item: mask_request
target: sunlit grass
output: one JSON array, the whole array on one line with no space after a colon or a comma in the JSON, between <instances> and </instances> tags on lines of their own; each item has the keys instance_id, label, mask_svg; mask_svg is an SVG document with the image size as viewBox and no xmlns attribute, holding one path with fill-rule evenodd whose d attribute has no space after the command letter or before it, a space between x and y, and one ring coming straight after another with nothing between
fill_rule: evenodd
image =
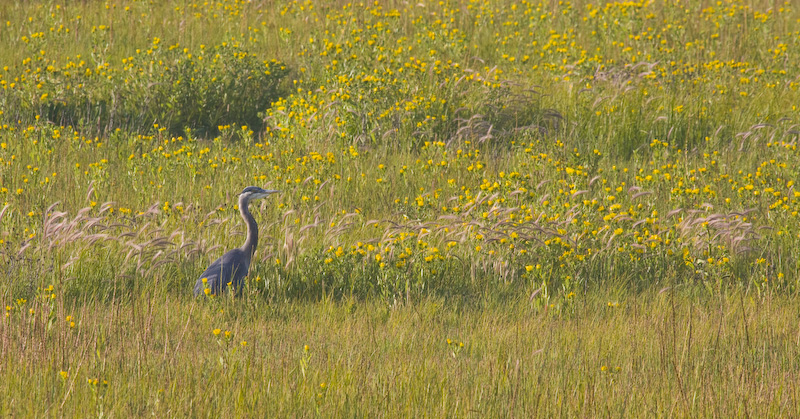
<instances>
[{"instance_id":1,"label":"sunlit grass","mask_svg":"<svg viewBox=\"0 0 800 419\"><path fill-rule=\"evenodd\" d=\"M721 289L712 298L683 290L632 294L594 289L589 297L571 296L547 309L524 300L501 302L482 300L460 302L429 298L406 305L389 306L379 301L356 301L267 304L259 299L213 305L176 298L141 296L111 305L100 301L67 307L76 326L59 317L50 327L26 313L12 312L13 321L4 323L2 339L6 353L27 353L20 360L4 357L3 413L17 416L33 412L85 416L101 412L160 416L179 410L188 414L214 411L229 414L303 415L318 412L325 416L351 415L546 416L604 415L640 416L693 414L735 416L744 411L757 416L791 416L796 392L791 372L797 368L797 301L781 296L754 301L741 292ZM14 397L23 388L27 397Z\"/></svg>"}]
</instances>

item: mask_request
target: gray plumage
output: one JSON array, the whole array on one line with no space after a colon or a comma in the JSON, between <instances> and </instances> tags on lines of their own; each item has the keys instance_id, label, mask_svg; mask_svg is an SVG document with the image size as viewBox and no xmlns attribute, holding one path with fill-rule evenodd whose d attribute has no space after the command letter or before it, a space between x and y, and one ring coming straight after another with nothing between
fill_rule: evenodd
<instances>
[{"instance_id":1,"label":"gray plumage","mask_svg":"<svg viewBox=\"0 0 800 419\"><path fill-rule=\"evenodd\" d=\"M257 247L258 241L258 226L248 207L252 200L264 198L279 191L273 190L267 190L257 187L251 186L246 188L240 193L238 202L240 213L247 227L247 233L245 243L240 247L229 251L212 263L199 277L194 288L195 296L203 295L208 287L210 294L217 295L225 291L230 283L238 293L241 288L244 278L248 274L252 257Z\"/></svg>"}]
</instances>

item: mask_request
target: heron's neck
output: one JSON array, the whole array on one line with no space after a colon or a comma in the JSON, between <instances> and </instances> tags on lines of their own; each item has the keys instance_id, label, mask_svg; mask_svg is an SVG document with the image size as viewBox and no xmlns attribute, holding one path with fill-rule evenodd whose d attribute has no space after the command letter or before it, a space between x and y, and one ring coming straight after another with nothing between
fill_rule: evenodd
<instances>
[{"instance_id":1,"label":"heron's neck","mask_svg":"<svg viewBox=\"0 0 800 419\"><path fill-rule=\"evenodd\" d=\"M249 205L249 201L244 199L239 199L239 207L240 213L247 227L247 231L245 243L241 248L248 256L252 256L257 248L258 240L258 227L256 222L250 212L248 207Z\"/></svg>"}]
</instances>

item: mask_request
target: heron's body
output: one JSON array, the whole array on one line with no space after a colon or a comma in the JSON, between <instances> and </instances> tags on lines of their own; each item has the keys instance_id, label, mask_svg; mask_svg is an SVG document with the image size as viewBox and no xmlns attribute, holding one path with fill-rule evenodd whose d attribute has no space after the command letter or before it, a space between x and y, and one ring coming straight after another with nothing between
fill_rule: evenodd
<instances>
[{"instance_id":1,"label":"heron's body","mask_svg":"<svg viewBox=\"0 0 800 419\"><path fill-rule=\"evenodd\" d=\"M226 290L229 284L237 291L241 290L243 279L247 276L253 255L257 247L258 241L258 227L248 207L251 200L263 198L278 191L263 189L251 186L244 189L239 198L239 207L240 213L247 226L247 236L244 244L240 247L229 251L215 261L200 275L194 288L195 296L206 294L217 295Z\"/></svg>"},{"instance_id":2,"label":"heron's body","mask_svg":"<svg viewBox=\"0 0 800 419\"><path fill-rule=\"evenodd\" d=\"M203 295L205 287L210 288L210 294L220 294L227 288L229 283L233 286L236 291L240 290L244 277L248 275L251 256L247 255L242 249L238 248L229 251L212 263L200 276L194 288L194 292L195 296ZM202 283L205 277L207 283Z\"/></svg>"}]
</instances>

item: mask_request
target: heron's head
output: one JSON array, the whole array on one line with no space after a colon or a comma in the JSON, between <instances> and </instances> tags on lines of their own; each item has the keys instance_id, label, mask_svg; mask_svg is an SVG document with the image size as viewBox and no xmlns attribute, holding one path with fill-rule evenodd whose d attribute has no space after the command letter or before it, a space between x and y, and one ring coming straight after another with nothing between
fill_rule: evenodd
<instances>
[{"instance_id":1,"label":"heron's head","mask_svg":"<svg viewBox=\"0 0 800 419\"><path fill-rule=\"evenodd\" d=\"M272 194L280 192L278 190L274 190L264 189L259 187L253 186L249 186L244 189L240 194L240 199L248 202L255 199L259 199L264 198Z\"/></svg>"}]
</instances>

